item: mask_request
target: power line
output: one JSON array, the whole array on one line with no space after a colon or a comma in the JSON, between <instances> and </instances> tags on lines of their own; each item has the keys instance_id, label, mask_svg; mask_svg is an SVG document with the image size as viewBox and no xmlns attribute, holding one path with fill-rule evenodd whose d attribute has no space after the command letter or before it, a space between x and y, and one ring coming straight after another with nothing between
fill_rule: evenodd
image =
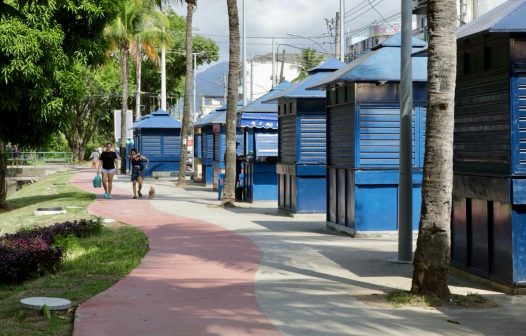
<instances>
[{"instance_id":1,"label":"power line","mask_svg":"<svg viewBox=\"0 0 526 336\"><path fill-rule=\"evenodd\" d=\"M369 4L376 13L381 17L384 22L385 23L391 27L391 28L393 27L389 22L388 23L384 17L376 8L371 2L370 0L367 0ZM379 1L381 2L384 0Z\"/></svg>"}]
</instances>

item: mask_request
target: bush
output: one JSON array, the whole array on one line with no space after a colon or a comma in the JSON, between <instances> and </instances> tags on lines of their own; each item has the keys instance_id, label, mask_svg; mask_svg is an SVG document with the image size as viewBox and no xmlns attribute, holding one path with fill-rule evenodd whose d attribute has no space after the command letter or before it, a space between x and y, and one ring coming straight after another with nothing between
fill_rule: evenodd
<instances>
[{"instance_id":1,"label":"bush","mask_svg":"<svg viewBox=\"0 0 526 336\"><path fill-rule=\"evenodd\" d=\"M46 272L55 272L63 257L63 249L60 247L53 247L44 239L40 237L30 236L25 237L19 237L11 239L2 239L0 242L0 282L7 283L20 282L35 274L42 274Z\"/></svg>"},{"instance_id":2,"label":"bush","mask_svg":"<svg viewBox=\"0 0 526 336\"><path fill-rule=\"evenodd\" d=\"M7 283L20 282L36 274L42 274L46 272L53 272L57 270L64 256L64 250L72 245L75 239L90 236L99 233L102 229L102 223L98 220L87 220L83 219L78 221L58 223L48 227L22 230L14 234L10 234L6 235L0 239L0 283Z\"/></svg>"}]
</instances>

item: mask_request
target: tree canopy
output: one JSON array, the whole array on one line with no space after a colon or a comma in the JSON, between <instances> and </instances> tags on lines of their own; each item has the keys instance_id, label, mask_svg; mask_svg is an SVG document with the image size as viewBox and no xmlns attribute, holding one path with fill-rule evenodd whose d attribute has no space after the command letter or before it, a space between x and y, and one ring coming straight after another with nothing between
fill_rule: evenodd
<instances>
[{"instance_id":1,"label":"tree canopy","mask_svg":"<svg viewBox=\"0 0 526 336\"><path fill-rule=\"evenodd\" d=\"M97 64L104 60L107 43L102 34L102 27L115 16L113 0L89 0L33 1L31 5L19 2L5 0L1 3L17 9L17 12L11 11L1 12L0 17L0 111L3 121L0 125L0 139L27 145L37 145L44 142L47 138L61 123L60 116L64 101L64 94L61 90L60 82L64 72L68 70L79 60L88 64Z\"/></svg>"}]
</instances>

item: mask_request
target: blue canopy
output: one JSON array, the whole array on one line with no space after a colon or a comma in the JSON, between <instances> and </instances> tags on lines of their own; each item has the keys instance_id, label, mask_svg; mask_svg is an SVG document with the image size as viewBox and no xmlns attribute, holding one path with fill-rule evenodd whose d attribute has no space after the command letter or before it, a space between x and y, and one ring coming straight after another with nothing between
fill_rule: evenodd
<instances>
[{"instance_id":1,"label":"blue canopy","mask_svg":"<svg viewBox=\"0 0 526 336\"><path fill-rule=\"evenodd\" d=\"M146 116L144 116L139 119L133 124L132 129L144 129L148 128L165 129L180 129L182 125L181 122L177 121L175 118L171 117L169 113L164 110L160 109Z\"/></svg>"},{"instance_id":2,"label":"blue canopy","mask_svg":"<svg viewBox=\"0 0 526 336\"><path fill-rule=\"evenodd\" d=\"M253 112L248 113L242 113L240 119L239 117L238 123L240 127L256 128L273 129L278 129L278 117L277 113Z\"/></svg>"},{"instance_id":3,"label":"blue canopy","mask_svg":"<svg viewBox=\"0 0 526 336\"><path fill-rule=\"evenodd\" d=\"M321 81L335 71L345 66L345 63L331 57L330 59L309 71L309 76L297 83L284 90L273 98L264 101L263 103L267 104L273 102L277 102L278 98L325 98L326 96L325 92L320 90L307 90L307 88L312 86Z\"/></svg>"},{"instance_id":4,"label":"blue canopy","mask_svg":"<svg viewBox=\"0 0 526 336\"><path fill-rule=\"evenodd\" d=\"M459 28L456 33L458 38L461 38L485 31L492 32L526 32L526 0L509 0L498 6L471 22Z\"/></svg>"},{"instance_id":5,"label":"blue canopy","mask_svg":"<svg viewBox=\"0 0 526 336\"><path fill-rule=\"evenodd\" d=\"M338 83L355 82L375 82L379 81L396 82L400 82L401 48L401 34L397 33L383 43L374 48L365 55L333 73L315 84L307 88L308 90L317 89L324 89L329 85ZM412 67L413 81L418 82L427 82L427 57L412 57ZM412 51L416 52L427 46L426 42L413 37L412 42L413 47Z\"/></svg>"}]
</instances>

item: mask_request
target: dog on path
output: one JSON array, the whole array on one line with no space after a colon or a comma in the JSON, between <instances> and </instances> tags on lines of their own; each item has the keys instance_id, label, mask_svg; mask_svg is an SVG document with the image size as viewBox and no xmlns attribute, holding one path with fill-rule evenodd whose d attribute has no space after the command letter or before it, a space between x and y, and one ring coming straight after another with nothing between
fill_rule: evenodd
<instances>
[{"instance_id":1,"label":"dog on path","mask_svg":"<svg viewBox=\"0 0 526 336\"><path fill-rule=\"evenodd\" d=\"M155 197L155 190L154 186L151 186L149 191L149 195L148 198L150 199L154 199Z\"/></svg>"}]
</instances>

